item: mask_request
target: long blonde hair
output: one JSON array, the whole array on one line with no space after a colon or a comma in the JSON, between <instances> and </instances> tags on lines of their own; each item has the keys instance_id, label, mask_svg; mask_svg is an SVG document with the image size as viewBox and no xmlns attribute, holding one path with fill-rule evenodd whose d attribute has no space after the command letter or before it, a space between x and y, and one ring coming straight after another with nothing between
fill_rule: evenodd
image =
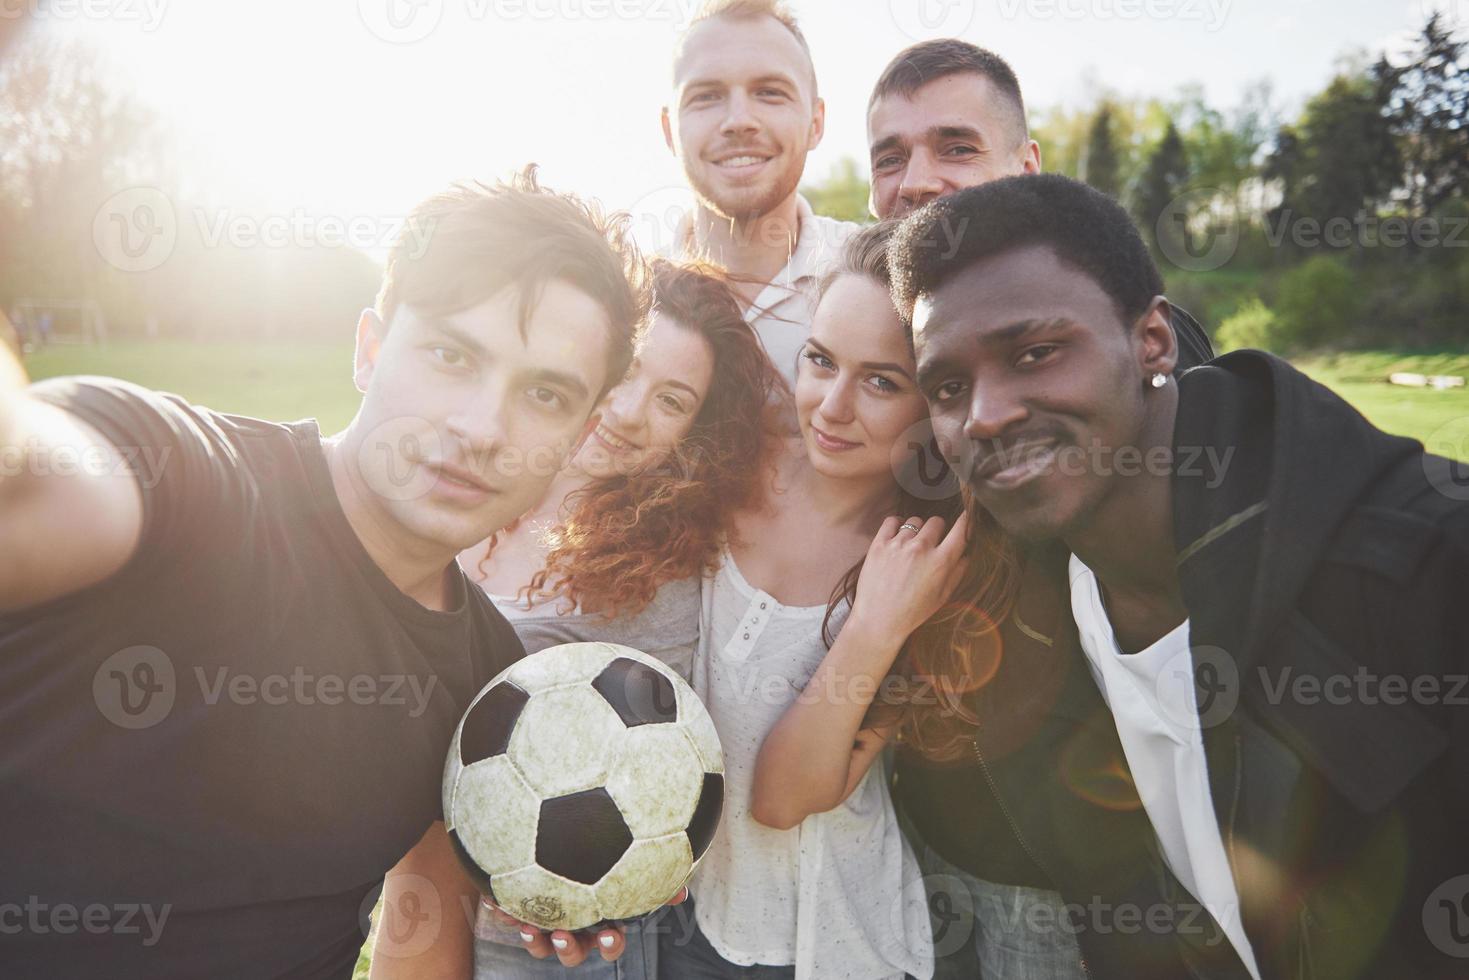
<instances>
[{"instance_id":1,"label":"long blonde hair","mask_svg":"<svg viewBox=\"0 0 1469 980\"><path fill-rule=\"evenodd\" d=\"M977 719L964 698L988 682L998 668L1001 654L999 625L1011 610L1021 567L1015 545L987 512L971 505L965 571L949 602L908 638L862 724L868 728L896 727L896 737L929 759L947 761L966 753ZM967 507L960 482L940 456L931 437L927 445L916 447L898 475L898 516L941 517L950 528ZM820 295L844 274L865 277L887 288L891 287L885 249L895 226L892 222L871 226L850 240L836 269L822 279ZM842 604L856 603L861 561L847 571L833 592L822 629L828 646L835 640L831 617Z\"/></svg>"}]
</instances>

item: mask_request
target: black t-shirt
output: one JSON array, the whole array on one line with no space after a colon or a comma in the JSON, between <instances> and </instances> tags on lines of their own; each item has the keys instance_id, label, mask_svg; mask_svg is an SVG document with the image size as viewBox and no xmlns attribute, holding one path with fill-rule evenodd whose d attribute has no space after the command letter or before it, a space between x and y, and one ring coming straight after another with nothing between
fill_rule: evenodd
<instances>
[{"instance_id":1,"label":"black t-shirt","mask_svg":"<svg viewBox=\"0 0 1469 980\"><path fill-rule=\"evenodd\" d=\"M430 611L399 591L370 559L339 506L314 422L283 425L218 414L122 382L67 378L32 390L98 429L131 460L145 500L142 543L128 564L105 583L38 608L0 617L0 977L349 978L381 878L441 815L440 790L445 754L461 713L481 686L524 653L514 633L481 591L457 573L453 611Z\"/></svg>"}]
</instances>

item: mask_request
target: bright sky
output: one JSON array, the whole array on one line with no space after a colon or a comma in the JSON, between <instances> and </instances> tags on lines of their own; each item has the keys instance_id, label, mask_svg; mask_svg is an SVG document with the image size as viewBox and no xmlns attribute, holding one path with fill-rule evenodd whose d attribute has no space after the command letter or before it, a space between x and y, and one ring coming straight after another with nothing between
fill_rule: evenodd
<instances>
[{"instance_id":1,"label":"bright sky","mask_svg":"<svg viewBox=\"0 0 1469 980\"><path fill-rule=\"evenodd\" d=\"M547 184L597 196L614 208L664 208L680 183L678 167L662 143L657 114L667 95L671 42L696 0L47 0L0 0L0 15L28 3L41 29L98 40L146 101L158 107L176 128L189 170L205 174L222 199L245 198L281 212L300 207L341 217L401 215L419 198L457 177L499 175L525 161L538 161ZM1468 0L798 0L793 4L813 49L829 121L826 141L809 160L807 178L820 178L840 156L856 156L865 171L864 105L871 86L886 60L914 39L955 34L997 51L1012 63L1032 108L1092 103L1096 80L1125 95L1173 95L1184 82L1201 83L1212 105L1232 106L1247 83L1269 76L1280 104L1292 111L1327 80L1342 53L1391 45L1422 22L1427 8L1438 4L1469 28Z\"/></svg>"}]
</instances>

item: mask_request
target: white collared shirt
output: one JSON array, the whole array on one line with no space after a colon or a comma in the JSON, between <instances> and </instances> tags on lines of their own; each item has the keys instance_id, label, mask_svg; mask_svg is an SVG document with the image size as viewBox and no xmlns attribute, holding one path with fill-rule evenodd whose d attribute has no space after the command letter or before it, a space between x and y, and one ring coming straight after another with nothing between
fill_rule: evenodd
<instances>
[{"instance_id":1,"label":"white collared shirt","mask_svg":"<svg viewBox=\"0 0 1469 980\"><path fill-rule=\"evenodd\" d=\"M812 315L815 305L815 288L821 277L834 268L848 239L859 230L860 225L815 214L807 200L798 193L797 202L799 231L795 245L786 264L760 293L745 314L745 319L755 329L772 361L788 383L794 385L799 351L810 336ZM686 216L676 237L679 247L673 257L683 259L700 257L691 254L691 216Z\"/></svg>"},{"instance_id":2,"label":"white collared shirt","mask_svg":"<svg viewBox=\"0 0 1469 980\"><path fill-rule=\"evenodd\" d=\"M1069 566L1071 602L1081 644L1100 692L1109 706L1141 801L1155 830L1165 859L1178 880L1216 919L1255 980L1261 978L1252 947L1241 923L1239 898L1214 809L1196 702L1188 619L1144 650L1123 654L1103 604L1097 576L1073 554Z\"/></svg>"}]
</instances>

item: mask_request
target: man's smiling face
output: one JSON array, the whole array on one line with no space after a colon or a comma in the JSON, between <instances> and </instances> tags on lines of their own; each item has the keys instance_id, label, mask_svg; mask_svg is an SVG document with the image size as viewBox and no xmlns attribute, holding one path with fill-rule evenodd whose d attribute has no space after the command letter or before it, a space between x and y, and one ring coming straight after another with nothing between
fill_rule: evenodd
<instances>
[{"instance_id":1,"label":"man's smiling face","mask_svg":"<svg viewBox=\"0 0 1469 980\"><path fill-rule=\"evenodd\" d=\"M714 17L694 25L685 39L675 64L673 103L664 110L665 140L681 161L687 181L707 208L728 219L744 221L769 213L796 191L809 152L821 141L825 110L816 95L810 59L791 31L774 18L763 16L745 19Z\"/></svg>"},{"instance_id":2,"label":"man's smiling face","mask_svg":"<svg viewBox=\"0 0 1469 980\"><path fill-rule=\"evenodd\" d=\"M1002 177L1040 170L1039 150L1027 134L1021 110L984 75L974 72L962 72L937 78L909 94L893 92L878 98L868 112L868 136L872 178L869 208L880 219L904 216L933 199Z\"/></svg>"},{"instance_id":3,"label":"man's smiling face","mask_svg":"<svg viewBox=\"0 0 1469 980\"><path fill-rule=\"evenodd\" d=\"M1144 421L1142 324L1159 314L1155 308L1137 325L1125 324L1112 299L1094 279L1061 261L1048 246L1027 246L982 259L953 274L916 304L913 322L919 384L929 404L935 433L943 452L969 484L977 501L1009 532L1029 541L1057 538L1086 522L1116 484L1104 463L1118 447L1138 446Z\"/></svg>"}]
</instances>

